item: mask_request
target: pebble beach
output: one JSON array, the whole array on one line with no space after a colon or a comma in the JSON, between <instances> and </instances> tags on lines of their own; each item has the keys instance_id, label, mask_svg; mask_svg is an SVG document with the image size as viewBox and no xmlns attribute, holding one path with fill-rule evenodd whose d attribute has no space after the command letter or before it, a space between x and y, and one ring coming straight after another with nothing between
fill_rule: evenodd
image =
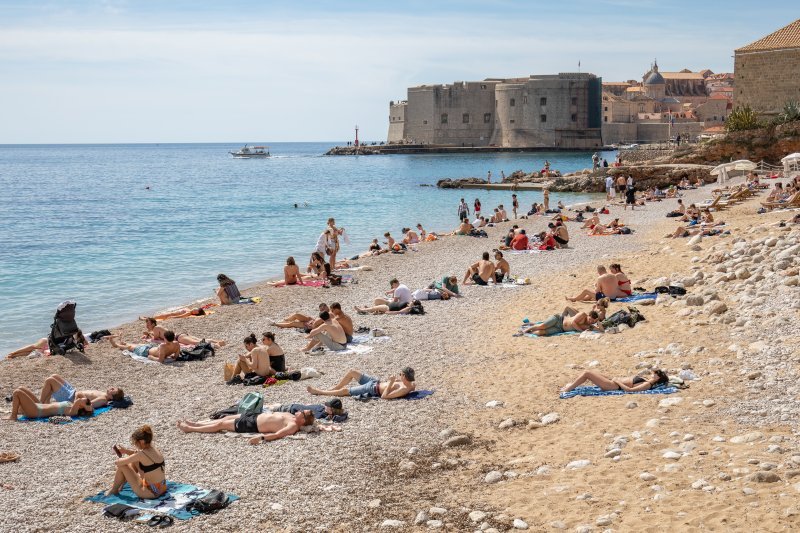
<instances>
[{"instance_id":1,"label":"pebble beach","mask_svg":"<svg viewBox=\"0 0 800 533\"><path fill-rule=\"evenodd\" d=\"M357 261L372 269L352 272L357 283L331 288L253 286L243 293L263 299L259 304L219 307L209 316L165 321L169 329L199 337L225 339L228 344L206 361L163 365L138 363L103 342L91 345L85 354L0 361L0 392L6 397L19 385L38 391L47 376L59 373L79 389L121 386L135 405L70 425L0 422L0 450L22 454L17 462L0 464L0 531L122 531L135 527L102 517L102 506L83 499L110 487L114 471L113 444L128 444L128 437L140 424L151 424L170 480L231 492L242 498L220 513L176 522L173 530L272 531L482 530L655 531L677 529L786 531L800 521L800 446L796 416L800 391L797 380L799 231L798 225L777 225L795 214L777 211L757 216L758 198L718 213L732 235L697 240L664 238L678 223L663 216L677 205L671 199L630 211L615 203L603 220L618 217L635 231L632 235L591 237L571 221L569 249L508 257L513 274L531 279L531 284L511 287L461 287L464 298L425 303L425 316L360 316L352 309L384 294L394 276L414 290L448 275L462 277L467 267L496 246L515 220L487 229L490 238L448 237L400 255L387 254ZM266 403L320 403L305 387L330 388L350 367L385 378L408 365L416 369L417 387L436 391L426 399L363 402L342 398L350 417L339 432L301 434L256 446L233 434L183 434L175 425L180 418L199 419L237 402L247 390L261 390ZM661 297L641 309L648 320L622 333L544 338L512 337L524 317L536 320L564 309L564 296L594 285L594 266L619 261L636 286L653 287L680 281L688 290L686 297ZM319 303L339 301L358 327L381 328L388 337L367 344L372 350L357 354L303 354L303 334L271 327L269 322L297 312L313 315ZM262 388L225 385L222 365L244 352L243 337L274 331L290 368L313 367L324 374L319 378ZM696 378L676 394L560 399L557 391L585 368L623 377L650 368L665 368L672 376L687 370ZM139 339L144 325L140 321L111 328L129 342ZM545 230L550 218L534 217L515 221L529 233ZM710 197L712 186L684 192L684 204Z\"/></svg>"}]
</instances>

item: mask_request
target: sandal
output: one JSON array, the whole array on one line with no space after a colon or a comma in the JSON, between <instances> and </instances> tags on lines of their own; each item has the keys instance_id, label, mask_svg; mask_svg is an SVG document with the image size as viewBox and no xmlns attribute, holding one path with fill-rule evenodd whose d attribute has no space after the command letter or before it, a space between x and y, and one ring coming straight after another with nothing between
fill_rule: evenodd
<instances>
[{"instance_id":1,"label":"sandal","mask_svg":"<svg viewBox=\"0 0 800 533\"><path fill-rule=\"evenodd\" d=\"M14 462L20 459L21 455L15 452L0 452L0 463Z\"/></svg>"},{"instance_id":2,"label":"sandal","mask_svg":"<svg viewBox=\"0 0 800 533\"><path fill-rule=\"evenodd\" d=\"M171 516L167 515L156 515L151 518L147 523L148 526L153 527L160 527L162 528L171 526L175 520Z\"/></svg>"}]
</instances>

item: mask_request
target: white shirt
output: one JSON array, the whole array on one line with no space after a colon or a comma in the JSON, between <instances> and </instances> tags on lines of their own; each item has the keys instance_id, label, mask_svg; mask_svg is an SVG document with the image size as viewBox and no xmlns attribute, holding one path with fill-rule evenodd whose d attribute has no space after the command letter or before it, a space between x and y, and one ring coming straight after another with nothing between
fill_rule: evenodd
<instances>
[{"instance_id":1,"label":"white shirt","mask_svg":"<svg viewBox=\"0 0 800 533\"><path fill-rule=\"evenodd\" d=\"M326 250L329 246L329 241L325 232L323 232L320 236L316 245L315 250L320 253L324 257L326 254Z\"/></svg>"},{"instance_id":2,"label":"white shirt","mask_svg":"<svg viewBox=\"0 0 800 533\"><path fill-rule=\"evenodd\" d=\"M407 286L401 284L393 291L394 298L396 298L399 303L411 303L412 299L412 294L410 290Z\"/></svg>"},{"instance_id":3,"label":"white shirt","mask_svg":"<svg viewBox=\"0 0 800 533\"><path fill-rule=\"evenodd\" d=\"M610 176L608 176L605 181L606 188L609 189L613 188L614 181L612 177Z\"/></svg>"}]
</instances>

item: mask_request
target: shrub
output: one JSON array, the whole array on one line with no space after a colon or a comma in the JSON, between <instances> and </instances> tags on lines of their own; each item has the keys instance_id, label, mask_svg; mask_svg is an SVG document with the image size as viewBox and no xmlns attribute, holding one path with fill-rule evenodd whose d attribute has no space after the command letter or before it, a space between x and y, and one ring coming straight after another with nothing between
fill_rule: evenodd
<instances>
[{"instance_id":1,"label":"shrub","mask_svg":"<svg viewBox=\"0 0 800 533\"><path fill-rule=\"evenodd\" d=\"M775 124L784 124L786 123L800 120L800 104L796 101L789 101L784 104L783 111L778 115L775 120Z\"/></svg>"},{"instance_id":2,"label":"shrub","mask_svg":"<svg viewBox=\"0 0 800 533\"><path fill-rule=\"evenodd\" d=\"M726 130L730 132L757 129L763 126L763 125L755 111L749 106L736 106L726 120Z\"/></svg>"}]
</instances>

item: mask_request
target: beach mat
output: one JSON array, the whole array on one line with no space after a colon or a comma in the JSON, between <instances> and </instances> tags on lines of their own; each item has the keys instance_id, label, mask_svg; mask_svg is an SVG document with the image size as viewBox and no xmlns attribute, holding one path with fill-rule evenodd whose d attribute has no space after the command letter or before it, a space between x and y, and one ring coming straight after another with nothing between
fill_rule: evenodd
<instances>
[{"instance_id":1,"label":"beach mat","mask_svg":"<svg viewBox=\"0 0 800 533\"><path fill-rule=\"evenodd\" d=\"M510 250L506 251L512 255L520 255L533 254L537 254L542 252L542 250L536 249L530 249L526 250Z\"/></svg>"},{"instance_id":2,"label":"beach mat","mask_svg":"<svg viewBox=\"0 0 800 533\"><path fill-rule=\"evenodd\" d=\"M586 386L582 387L578 387L572 391L568 392L563 392L559 394L559 399L566 399L578 396L585 396L589 397L594 396L619 396L627 394L672 394L679 390L675 387L659 387L643 391L631 392L626 392L621 390L605 391L596 386Z\"/></svg>"},{"instance_id":3,"label":"beach mat","mask_svg":"<svg viewBox=\"0 0 800 533\"><path fill-rule=\"evenodd\" d=\"M567 335L578 335L582 332L574 331L568 331L549 335L538 335L531 333L525 333L524 336L534 338L548 338Z\"/></svg>"},{"instance_id":4,"label":"beach mat","mask_svg":"<svg viewBox=\"0 0 800 533\"><path fill-rule=\"evenodd\" d=\"M194 515L185 509L188 504L208 494L210 490L201 488L191 485L167 481L167 492L159 498L149 500L138 498L127 483L123 487L118 495L107 495L102 491L93 496L86 497L84 500L107 505L124 504L145 511L149 511L168 515L181 520L191 519ZM238 496L228 493L228 497L231 502L238 500Z\"/></svg>"},{"instance_id":5,"label":"beach mat","mask_svg":"<svg viewBox=\"0 0 800 533\"><path fill-rule=\"evenodd\" d=\"M152 360L146 357L139 356L128 350L125 350L121 353L126 356L127 356L136 361L148 364L157 364L157 361ZM165 361L166 365L167 364L172 361Z\"/></svg>"},{"instance_id":6,"label":"beach mat","mask_svg":"<svg viewBox=\"0 0 800 533\"><path fill-rule=\"evenodd\" d=\"M411 392L407 395L399 399L407 400L411 401L423 399L434 394L436 390L416 390Z\"/></svg>"},{"instance_id":7,"label":"beach mat","mask_svg":"<svg viewBox=\"0 0 800 533\"><path fill-rule=\"evenodd\" d=\"M104 413L109 411L113 408L107 405L107 406L100 407L93 410L92 414L83 416L67 417L70 418L69 422L66 421L58 423L60 424L69 423L77 421L85 421ZM23 416L18 417L18 421L27 422L48 422L50 417L42 417L30 418Z\"/></svg>"},{"instance_id":8,"label":"beach mat","mask_svg":"<svg viewBox=\"0 0 800 533\"><path fill-rule=\"evenodd\" d=\"M621 303L626 303L657 298L657 293L653 292L646 293L635 294L622 298L618 298L610 301Z\"/></svg>"}]
</instances>

